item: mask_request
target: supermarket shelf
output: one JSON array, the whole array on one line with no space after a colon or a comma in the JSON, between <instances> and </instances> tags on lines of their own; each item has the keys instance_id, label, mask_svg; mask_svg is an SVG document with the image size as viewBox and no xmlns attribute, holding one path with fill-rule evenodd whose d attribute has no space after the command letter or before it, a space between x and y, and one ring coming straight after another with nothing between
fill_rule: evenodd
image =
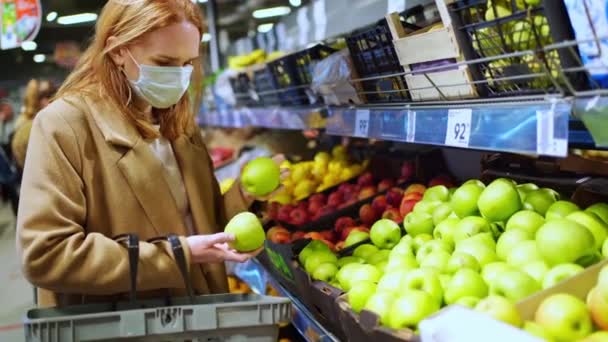
<instances>
[{"instance_id":1,"label":"supermarket shelf","mask_svg":"<svg viewBox=\"0 0 608 342\"><path fill-rule=\"evenodd\" d=\"M201 113L200 118L200 123L207 126L224 127L241 128L250 126L268 128L298 130L321 128L325 127L325 118L327 114L325 107L294 107L290 108L277 106L275 107L245 107L229 109L228 108Z\"/></svg>"},{"instance_id":2,"label":"supermarket shelf","mask_svg":"<svg viewBox=\"0 0 608 342\"><path fill-rule=\"evenodd\" d=\"M255 293L265 293L266 285L269 284L274 288L283 296L289 298L292 302L294 308L292 323L296 329L307 341L322 342L328 342L339 341L338 338L325 329L314 317L312 313L292 294L283 287L269 274L258 260L254 258L243 264L235 264L231 265L232 273L250 286Z\"/></svg>"}]
</instances>

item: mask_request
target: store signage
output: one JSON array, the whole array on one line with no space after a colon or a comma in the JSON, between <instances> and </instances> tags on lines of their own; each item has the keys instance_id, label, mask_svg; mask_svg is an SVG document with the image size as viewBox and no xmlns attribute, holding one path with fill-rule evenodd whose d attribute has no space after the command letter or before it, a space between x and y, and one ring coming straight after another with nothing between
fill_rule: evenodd
<instances>
[{"instance_id":1,"label":"store signage","mask_svg":"<svg viewBox=\"0 0 608 342\"><path fill-rule=\"evenodd\" d=\"M448 121L445 141L445 145L457 147L468 148L471 133L472 109L450 109L448 112Z\"/></svg>"},{"instance_id":2,"label":"store signage","mask_svg":"<svg viewBox=\"0 0 608 342\"><path fill-rule=\"evenodd\" d=\"M33 40L37 35L40 29L41 25L42 8L39 0L0 0L0 49L6 50L20 47L23 42Z\"/></svg>"}]
</instances>

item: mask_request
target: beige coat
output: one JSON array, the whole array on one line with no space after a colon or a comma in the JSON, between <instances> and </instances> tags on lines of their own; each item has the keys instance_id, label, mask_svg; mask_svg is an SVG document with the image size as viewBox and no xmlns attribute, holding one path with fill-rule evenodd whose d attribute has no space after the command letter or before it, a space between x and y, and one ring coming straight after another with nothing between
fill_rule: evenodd
<instances>
[{"instance_id":1,"label":"beige coat","mask_svg":"<svg viewBox=\"0 0 608 342\"><path fill-rule=\"evenodd\" d=\"M153 154L148 144L115 108L100 99L74 97L55 101L38 115L34 121L24 171L17 227L17 247L26 278L39 288L39 306L50 306L124 299L130 288L127 250L111 238L124 233L137 233L140 239L139 274L137 284L140 298L158 296L169 291L175 295L183 295L185 286L167 243L155 244L145 243L148 239L173 233L180 236L189 259L190 253L184 240L187 230L170 191L161 163ZM214 175L211 161L199 133L190 137L182 136L172 143L186 188L197 234L209 234L222 231L227 219L247 208L238 186L222 197ZM190 265L191 283L198 294L227 292L227 286L224 266L218 264Z\"/></svg>"}]
</instances>

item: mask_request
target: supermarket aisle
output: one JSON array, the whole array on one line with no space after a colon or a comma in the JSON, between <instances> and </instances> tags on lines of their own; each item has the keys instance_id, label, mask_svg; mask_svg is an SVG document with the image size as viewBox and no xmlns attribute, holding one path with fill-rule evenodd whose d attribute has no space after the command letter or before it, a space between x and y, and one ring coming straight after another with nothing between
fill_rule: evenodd
<instances>
[{"instance_id":1,"label":"supermarket aisle","mask_svg":"<svg viewBox=\"0 0 608 342\"><path fill-rule=\"evenodd\" d=\"M16 257L15 244L15 221L9 203L0 203L0 261L0 277L2 284L0 294L0 341L24 341L23 332L21 325L22 318L27 308L32 307L32 288L21 275L18 261Z\"/></svg>"}]
</instances>

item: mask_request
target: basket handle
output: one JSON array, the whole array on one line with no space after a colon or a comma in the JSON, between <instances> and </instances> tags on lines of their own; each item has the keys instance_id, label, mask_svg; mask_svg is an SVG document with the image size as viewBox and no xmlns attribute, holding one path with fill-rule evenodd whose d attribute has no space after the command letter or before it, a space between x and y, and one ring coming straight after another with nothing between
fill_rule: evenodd
<instances>
[{"instance_id":1,"label":"basket handle","mask_svg":"<svg viewBox=\"0 0 608 342\"><path fill-rule=\"evenodd\" d=\"M158 237L148 240L149 243L155 243L159 241L167 240L170 244L176 262L179 269L185 285L188 296L193 303L194 301L194 292L190 281L185 254L179 237L173 234L171 234L165 237Z\"/></svg>"},{"instance_id":2,"label":"basket handle","mask_svg":"<svg viewBox=\"0 0 608 342\"><path fill-rule=\"evenodd\" d=\"M137 278L138 272L139 250L139 237L135 234L123 234L115 237L114 240L120 243L126 243L128 253L130 272L130 302L135 303L137 300Z\"/></svg>"}]
</instances>

